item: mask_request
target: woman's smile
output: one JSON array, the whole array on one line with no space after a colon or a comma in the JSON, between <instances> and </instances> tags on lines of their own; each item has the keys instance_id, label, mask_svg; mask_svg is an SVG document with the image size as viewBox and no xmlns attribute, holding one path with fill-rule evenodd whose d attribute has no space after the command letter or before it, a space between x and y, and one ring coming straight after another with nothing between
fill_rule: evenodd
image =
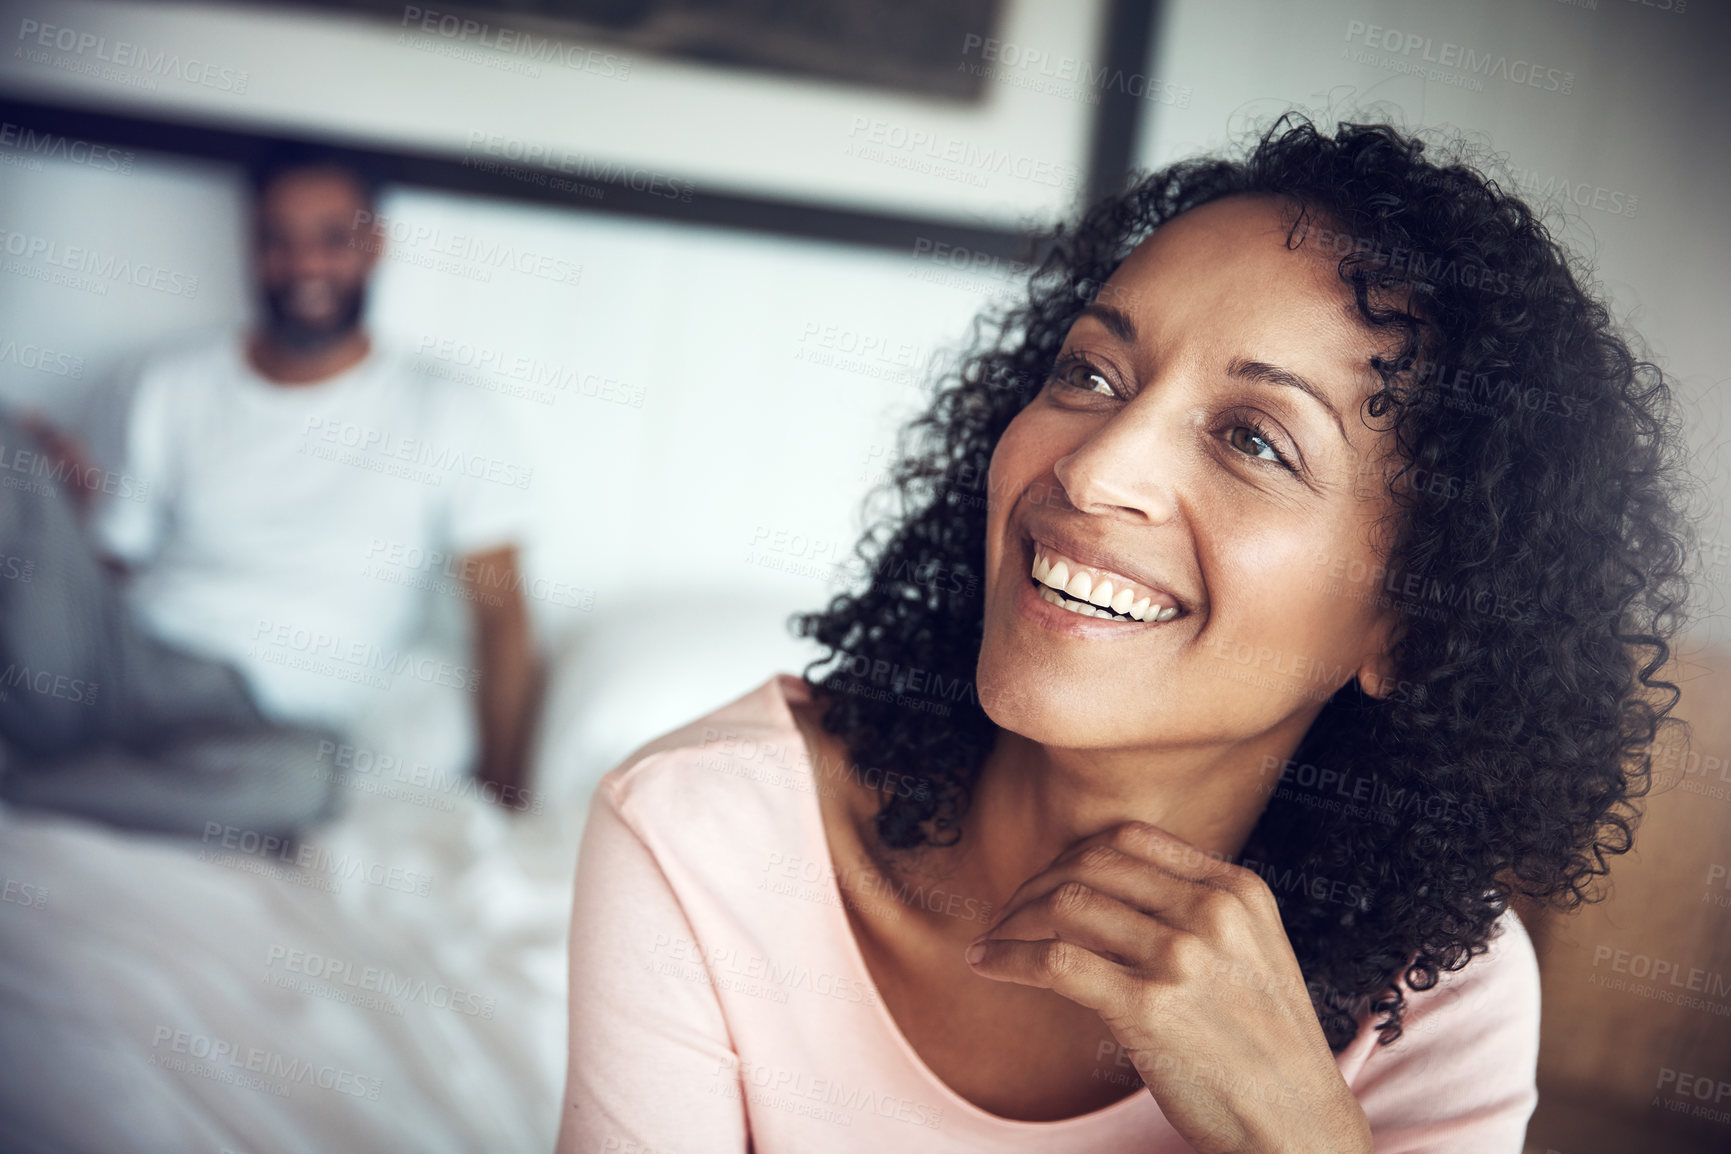
<instances>
[{"instance_id":1,"label":"woman's smile","mask_svg":"<svg viewBox=\"0 0 1731 1154\"><path fill-rule=\"evenodd\" d=\"M1043 628L1068 636L1092 640L1129 638L1169 624L1187 615L1180 598L1154 581L1127 575L1119 569L1131 567L1123 561L1097 562L1093 551L1052 529L1044 528L1023 538L1022 558L1025 576L1017 602L1019 614Z\"/></svg>"},{"instance_id":2,"label":"woman's smile","mask_svg":"<svg viewBox=\"0 0 1731 1154\"><path fill-rule=\"evenodd\" d=\"M1030 580L1045 588L1042 595L1049 601L1085 616L1128 622L1152 623L1169 621L1178 616L1180 610L1174 599L1164 592L1146 587L1120 574L1087 566L1083 562L1037 542Z\"/></svg>"}]
</instances>

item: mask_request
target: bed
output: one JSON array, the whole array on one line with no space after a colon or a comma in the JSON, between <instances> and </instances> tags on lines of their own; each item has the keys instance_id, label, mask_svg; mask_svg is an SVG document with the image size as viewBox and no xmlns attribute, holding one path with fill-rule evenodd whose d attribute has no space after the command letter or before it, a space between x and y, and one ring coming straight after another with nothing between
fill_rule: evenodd
<instances>
[{"instance_id":1,"label":"bed","mask_svg":"<svg viewBox=\"0 0 1731 1154\"><path fill-rule=\"evenodd\" d=\"M739 597L675 621L628 603L560 632L533 760L537 812L507 813L481 797L456 769L467 746L464 705L418 685L370 715L347 758L332 757L344 812L292 845L269 845L240 831L216 829L193 842L124 832L37 812L0 809L0 1059L0 1125L8 1151L62 1154L128 1151L549 1151L554 1143L565 1062L566 926L578 840L594 780L638 744L798 666L809 650L785 634L786 605Z\"/></svg>"}]
</instances>

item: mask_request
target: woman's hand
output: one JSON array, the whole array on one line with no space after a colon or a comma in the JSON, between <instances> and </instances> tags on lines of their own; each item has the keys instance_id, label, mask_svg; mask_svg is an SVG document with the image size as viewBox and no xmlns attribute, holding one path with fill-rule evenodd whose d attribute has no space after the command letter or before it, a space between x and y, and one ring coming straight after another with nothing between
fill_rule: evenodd
<instances>
[{"instance_id":1,"label":"woman's hand","mask_svg":"<svg viewBox=\"0 0 1731 1154\"><path fill-rule=\"evenodd\" d=\"M1017 890L992 927L968 949L974 971L988 978L1047 988L1099 1013L1176 1130L1201 1154L1371 1152L1369 1123L1341 1075L1315 1013L1271 890L1255 872L1219 860L1155 826L1133 821L1080 840Z\"/></svg>"}]
</instances>

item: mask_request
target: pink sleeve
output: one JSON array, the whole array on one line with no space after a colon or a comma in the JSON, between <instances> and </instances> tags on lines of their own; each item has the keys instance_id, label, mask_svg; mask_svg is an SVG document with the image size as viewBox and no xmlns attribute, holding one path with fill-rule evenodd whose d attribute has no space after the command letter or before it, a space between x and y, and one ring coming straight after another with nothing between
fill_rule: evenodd
<instances>
[{"instance_id":1,"label":"pink sleeve","mask_svg":"<svg viewBox=\"0 0 1731 1154\"><path fill-rule=\"evenodd\" d=\"M692 926L654 856L622 810L610 775L595 792L580 846L570 938L569 1063L558 1145L559 1154L741 1154L748 1149L747 1124L738 1091L737 1059Z\"/></svg>"},{"instance_id":2,"label":"pink sleeve","mask_svg":"<svg viewBox=\"0 0 1731 1154\"><path fill-rule=\"evenodd\" d=\"M1443 974L1436 989L1416 995L1409 991L1403 1035L1390 1046L1374 1045L1352 1085L1370 1122L1377 1154L1522 1154L1528 1120L1537 1102L1536 1071L1539 1041L1540 988L1537 962L1529 937L1512 912L1502 919L1503 933L1492 940L1491 953L1476 957L1461 971Z\"/></svg>"}]
</instances>

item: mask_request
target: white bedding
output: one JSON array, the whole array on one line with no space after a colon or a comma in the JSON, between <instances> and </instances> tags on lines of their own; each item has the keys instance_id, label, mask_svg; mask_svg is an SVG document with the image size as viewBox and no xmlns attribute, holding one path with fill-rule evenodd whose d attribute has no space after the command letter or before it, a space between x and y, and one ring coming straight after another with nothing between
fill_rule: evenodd
<instances>
[{"instance_id":1,"label":"white bedding","mask_svg":"<svg viewBox=\"0 0 1731 1154\"><path fill-rule=\"evenodd\" d=\"M268 858L224 849L222 832L203 843L115 832L78 821L0 809L0 1064L0 1129L7 1151L27 1152L549 1151L553 1147L565 1064L565 937L577 842L592 781L636 744L753 688L777 670L795 671L799 649L781 633L782 605L710 615L709 626L657 621L628 610L575 634L551 686L537 758L543 813L510 815L461 789L419 794L419 802L350 788L343 817Z\"/></svg>"},{"instance_id":2,"label":"white bedding","mask_svg":"<svg viewBox=\"0 0 1731 1154\"><path fill-rule=\"evenodd\" d=\"M0 822L0 869L18 899L0 904L0 1012L4 1017L0 1098L9 1151L119 1151L548 1150L553 1138L564 1051L564 934L575 842L575 812L512 822L482 801L460 798L451 812L358 795L349 816L307 839L317 858L307 869L207 846L110 832L88 824L9 813Z\"/></svg>"}]
</instances>

